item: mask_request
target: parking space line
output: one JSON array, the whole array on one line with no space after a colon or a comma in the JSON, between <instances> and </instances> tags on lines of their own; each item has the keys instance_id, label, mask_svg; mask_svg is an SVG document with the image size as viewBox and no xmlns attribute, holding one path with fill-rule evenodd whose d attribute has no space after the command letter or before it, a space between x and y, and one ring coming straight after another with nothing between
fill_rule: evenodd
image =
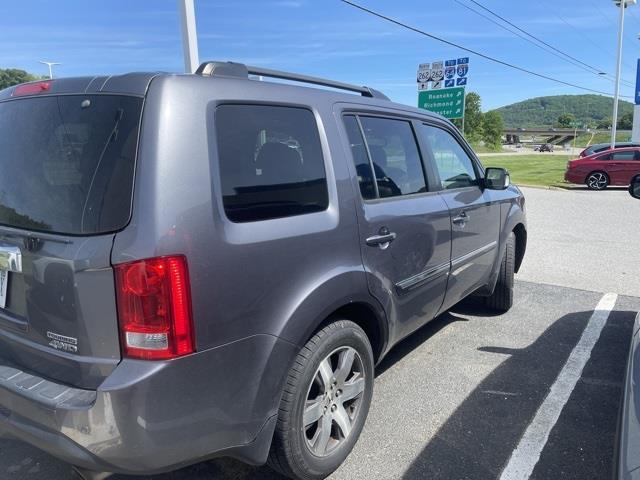
<instances>
[{"instance_id":1,"label":"parking space line","mask_svg":"<svg viewBox=\"0 0 640 480\"><path fill-rule=\"evenodd\" d=\"M578 342L572 351L542 404L517 445L500 477L501 480L524 480L529 478L537 463L550 434L581 375L611 311L614 307L618 296L614 293L607 293L601 299L594 311Z\"/></svg>"}]
</instances>

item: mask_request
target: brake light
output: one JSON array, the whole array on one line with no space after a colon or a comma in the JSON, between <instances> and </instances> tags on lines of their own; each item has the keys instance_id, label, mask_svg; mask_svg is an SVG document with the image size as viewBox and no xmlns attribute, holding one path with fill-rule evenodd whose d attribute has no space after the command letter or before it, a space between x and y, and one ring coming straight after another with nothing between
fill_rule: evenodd
<instances>
[{"instance_id":1,"label":"brake light","mask_svg":"<svg viewBox=\"0 0 640 480\"><path fill-rule=\"evenodd\" d=\"M186 258L182 256L169 256L147 259L115 266L117 297L117 303L123 355L127 357L149 360L170 359L195 352L195 347L189 278Z\"/></svg>"},{"instance_id":2,"label":"brake light","mask_svg":"<svg viewBox=\"0 0 640 480\"><path fill-rule=\"evenodd\" d=\"M45 92L50 90L51 86L51 81L43 81L39 82L25 84L17 86L14 90L12 96L20 96L33 95Z\"/></svg>"}]
</instances>

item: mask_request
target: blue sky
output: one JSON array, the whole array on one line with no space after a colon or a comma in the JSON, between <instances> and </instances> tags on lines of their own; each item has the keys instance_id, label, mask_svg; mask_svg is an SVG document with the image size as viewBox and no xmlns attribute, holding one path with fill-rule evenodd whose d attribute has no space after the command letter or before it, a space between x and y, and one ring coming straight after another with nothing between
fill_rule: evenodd
<instances>
[{"instance_id":1,"label":"blue sky","mask_svg":"<svg viewBox=\"0 0 640 480\"><path fill-rule=\"evenodd\" d=\"M365 14L336 0L279 0L245 1L196 0L200 59L232 60L370 85L388 94L393 100L413 105L417 102L415 77L418 64L462 56L463 52ZM63 63L55 72L61 76L99 74L146 70L182 71L183 63L176 0L45 1L31 0L27 2L14 1L0 3L0 68L21 68L41 75L47 71L37 60L49 60ZM360 0L361 4L442 37L543 74L598 90L613 92L613 81L585 71L533 46L471 12L453 0ZM580 60L606 72L614 74L618 10L611 0L538 0L532 1L478 0L514 23ZM580 91L508 69L472 55L463 54L470 57L469 89L480 92L485 110L535 96L585 93ZM635 83L635 66L640 53L640 5L627 9L623 78ZM622 94L632 96L634 87L623 85ZM470 0L457 0L472 7Z\"/></svg>"}]
</instances>

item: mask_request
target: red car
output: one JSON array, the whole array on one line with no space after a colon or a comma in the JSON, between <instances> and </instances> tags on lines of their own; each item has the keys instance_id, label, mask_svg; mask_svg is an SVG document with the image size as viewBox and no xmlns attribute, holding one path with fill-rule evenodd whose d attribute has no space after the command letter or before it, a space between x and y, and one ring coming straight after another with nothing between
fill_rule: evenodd
<instances>
[{"instance_id":1,"label":"red car","mask_svg":"<svg viewBox=\"0 0 640 480\"><path fill-rule=\"evenodd\" d=\"M635 175L640 174L640 148L634 147L632 148L618 148L601 152L585 157L569 161L565 175L565 180L572 183L585 184L592 190L601 190L609 186L628 186Z\"/></svg>"}]
</instances>

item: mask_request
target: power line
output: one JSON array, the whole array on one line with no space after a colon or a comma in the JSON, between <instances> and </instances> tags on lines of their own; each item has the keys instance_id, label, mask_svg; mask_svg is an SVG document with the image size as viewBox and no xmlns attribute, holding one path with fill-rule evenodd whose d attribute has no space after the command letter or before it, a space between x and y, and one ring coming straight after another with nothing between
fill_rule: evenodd
<instances>
[{"instance_id":1,"label":"power line","mask_svg":"<svg viewBox=\"0 0 640 480\"><path fill-rule=\"evenodd\" d=\"M586 63L567 53L548 43L537 36L532 34L485 6L477 0L468 0L471 2L492 15L531 38L563 56L576 62L592 70L598 76L602 71L606 74L603 70ZM610 80L614 81L616 80L612 79Z\"/></svg>"},{"instance_id":2,"label":"power line","mask_svg":"<svg viewBox=\"0 0 640 480\"><path fill-rule=\"evenodd\" d=\"M348 0L340 0L340 1L364 12L422 35L440 42L467 52L495 63L547 80L582 90L605 95L611 95L611 93L578 85L535 72L527 69L496 58L472 49L468 48L409 25L390 17L372 10ZM631 98L628 95L624 98Z\"/></svg>"},{"instance_id":3,"label":"power line","mask_svg":"<svg viewBox=\"0 0 640 480\"><path fill-rule=\"evenodd\" d=\"M600 8L597 3L592 0L590 0L591 5L600 13L602 17L607 19L610 21L617 31L618 27L618 24L615 18L611 16ZM624 34L624 38L626 38L628 42L629 41L633 42L633 39L629 37L627 32L625 30Z\"/></svg>"},{"instance_id":4,"label":"power line","mask_svg":"<svg viewBox=\"0 0 640 480\"><path fill-rule=\"evenodd\" d=\"M577 32L590 43L604 53L608 55L615 56L615 51L607 49L604 48L590 37L586 35L582 29L580 29L555 12L553 12L554 16L562 22ZM626 67L632 69L632 67L627 62L623 62ZM546 3L549 4L549 2Z\"/></svg>"},{"instance_id":5,"label":"power line","mask_svg":"<svg viewBox=\"0 0 640 480\"><path fill-rule=\"evenodd\" d=\"M525 32L525 36L517 30L523 31L522 29L514 30L511 29L499 22L470 6L460 0L452 0L461 6L508 32L535 46L541 50L548 53L585 71L593 74L600 78L614 82L615 82L615 78L611 78L610 74L602 75L603 71L595 67L588 66L584 66L582 62L575 61L571 58L565 58L568 56L554 49L550 49L531 40L531 35ZM630 86L634 86L629 82L623 80L622 82Z\"/></svg>"}]
</instances>

